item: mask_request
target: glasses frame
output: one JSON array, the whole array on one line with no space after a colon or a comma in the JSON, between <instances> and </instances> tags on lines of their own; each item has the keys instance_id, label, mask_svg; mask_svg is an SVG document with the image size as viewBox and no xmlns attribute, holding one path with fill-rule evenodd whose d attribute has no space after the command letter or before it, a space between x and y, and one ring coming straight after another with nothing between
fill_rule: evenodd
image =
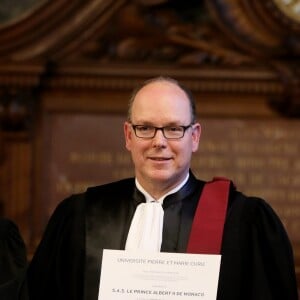
<instances>
[{"instance_id":1,"label":"glasses frame","mask_svg":"<svg viewBox=\"0 0 300 300\"><path fill-rule=\"evenodd\" d=\"M194 123L184 126L185 125L171 125L160 127L153 126L151 125L133 124L131 122L131 125L136 136L137 137L143 139L152 139L155 137L158 130L161 130L163 135L165 139L170 140L176 140L181 139L184 137L185 133L190 127L192 128L194 124ZM183 129L182 136L180 137L172 138L166 137L165 133L165 129L171 127L179 127ZM142 137L137 134L136 129L140 126L146 126L150 127L154 129L154 133L153 136L149 137Z\"/></svg>"}]
</instances>

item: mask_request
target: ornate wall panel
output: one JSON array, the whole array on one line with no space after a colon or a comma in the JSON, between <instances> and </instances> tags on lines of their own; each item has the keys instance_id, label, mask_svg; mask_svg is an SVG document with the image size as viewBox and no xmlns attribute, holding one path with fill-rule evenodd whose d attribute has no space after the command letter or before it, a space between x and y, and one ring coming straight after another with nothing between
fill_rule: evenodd
<instances>
[{"instance_id":1,"label":"ornate wall panel","mask_svg":"<svg viewBox=\"0 0 300 300\"><path fill-rule=\"evenodd\" d=\"M1 127L0 144L0 186L2 190L1 211L16 220L20 226L31 251L35 248L48 217L47 213L52 207L43 197L42 187L47 181L44 175L49 173L47 159L55 153L46 153L45 148L48 142L45 138L48 126L59 114L76 115L98 115L102 118L111 115L119 117L125 115L130 92L137 82L159 74L173 76L187 84L196 95L199 116L212 120L228 122L232 119L262 124L266 121L266 125L271 131L273 123L284 119L287 124L300 115L299 56L300 52L299 1L260 0L134 0L54 0L28 0L10 10L8 6L2 7L3 16L0 20L0 123ZM28 217L31 212L34 216L29 224ZM300 255L297 242L297 258Z\"/></svg>"}]
</instances>

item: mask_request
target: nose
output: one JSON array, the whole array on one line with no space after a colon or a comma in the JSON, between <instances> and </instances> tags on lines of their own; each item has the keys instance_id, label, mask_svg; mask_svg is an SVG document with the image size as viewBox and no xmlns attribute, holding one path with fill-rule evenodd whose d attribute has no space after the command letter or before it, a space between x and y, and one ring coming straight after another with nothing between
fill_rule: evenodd
<instances>
[{"instance_id":1,"label":"nose","mask_svg":"<svg viewBox=\"0 0 300 300\"><path fill-rule=\"evenodd\" d=\"M164 147L166 145L167 139L164 137L162 129L158 128L160 129L157 129L155 135L152 140L154 148L155 147Z\"/></svg>"}]
</instances>

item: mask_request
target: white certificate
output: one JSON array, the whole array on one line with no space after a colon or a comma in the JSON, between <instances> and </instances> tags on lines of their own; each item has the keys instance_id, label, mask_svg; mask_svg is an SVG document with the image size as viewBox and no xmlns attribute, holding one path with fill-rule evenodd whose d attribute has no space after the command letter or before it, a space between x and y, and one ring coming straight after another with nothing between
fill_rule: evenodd
<instances>
[{"instance_id":1,"label":"white certificate","mask_svg":"<svg viewBox=\"0 0 300 300\"><path fill-rule=\"evenodd\" d=\"M104 250L103 255L98 300L172 300L184 300L188 299L193 300L199 299L204 300L216 300L221 256L216 255L170 253L135 252L119 250Z\"/></svg>"}]
</instances>

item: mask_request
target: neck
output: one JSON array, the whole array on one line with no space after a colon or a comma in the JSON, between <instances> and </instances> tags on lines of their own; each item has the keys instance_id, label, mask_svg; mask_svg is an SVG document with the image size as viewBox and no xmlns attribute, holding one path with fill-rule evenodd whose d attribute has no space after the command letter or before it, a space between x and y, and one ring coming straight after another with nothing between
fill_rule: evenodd
<instances>
[{"instance_id":1,"label":"neck","mask_svg":"<svg viewBox=\"0 0 300 300\"><path fill-rule=\"evenodd\" d=\"M149 194L153 199L157 200L161 200L161 198L169 194L173 193L177 191L187 182L189 176L189 172L188 174L175 184L171 184L159 182L147 182L147 184L144 183L146 182L141 181L137 178L136 177L136 182L140 189Z\"/></svg>"}]
</instances>

